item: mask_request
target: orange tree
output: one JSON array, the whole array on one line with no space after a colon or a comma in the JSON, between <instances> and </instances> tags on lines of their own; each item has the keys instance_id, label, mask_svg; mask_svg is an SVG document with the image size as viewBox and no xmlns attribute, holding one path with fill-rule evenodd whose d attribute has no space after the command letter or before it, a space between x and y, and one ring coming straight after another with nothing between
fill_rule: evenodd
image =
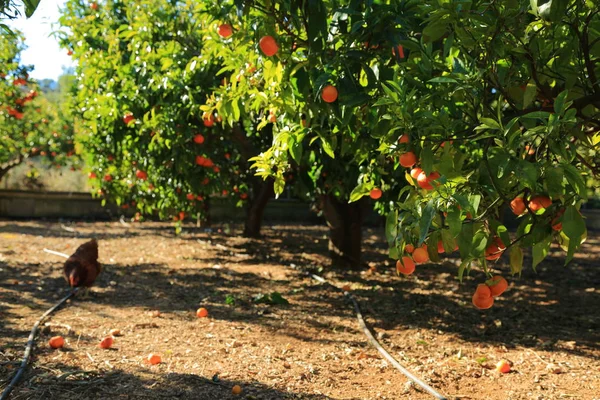
<instances>
[{"instance_id":1,"label":"orange tree","mask_svg":"<svg viewBox=\"0 0 600 400\"><path fill-rule=\"evenodd\" d=\"M336 156L349 150L361 173L349 198L352 202L370 193L375 185L385 190L393 176L404 175L407 184L382 209L388 208L386 230L392 259L396 259L399 272L411 273L415 263L438 260L440 253L458 250L462 260L458 276L477 264L491 277L488 263L509 252L512 273L521 272L524 248L532 248L533 268L546 256L554 240L567 251L567 263L586 237L585 223L578 210L587 197L586 179L598 173L597 156L600 125L600 63L600 15L597 2L557 0L494 2L458 1L413 2L321 1L303 2L248 1L234 15L232 2L222 8L221 20L232 25L233 37L219 49L232 59L232 71L245 59L253 75L244 80L244 71L240 71L239 85L218 91L207 103L205 110L232 110L235 119L242 109L276 121L273 146L253 159L257 174L275 179L276 192L282 192L285 171L303 157L308 146L318 145L320 152L312 162L342 164L348 160ZM518 216L518 226L514 235L508 232L503 214L506 209ZM481 308L490 305L488 291L483 290Z\"/></svg>"},{"instance_id":2,"label":"orange tree","mask_svg":"<svg viewBox=\"0 0 600 400\"><path fill-rule=\"evenodd\" d=\"M214 59L198 63L195 57L204 52L205 3L196 1L176 2L151 0L132 2L111 1L90 3L72 0L67 2L60 21L65 29L61 35L61 44L78 62L74 107L82 117L87 134L81 138L90 168L89 176L99 195L115 201L124 208L135 208L140 215L155 214L180 221L189 216L207 217L209 195L220 201L228 201L248 207L247 235L258 235L264 206L273 193L272 186L248 173L248 158L270 145L269 126L247 132L242 125L224 130L220 124L221 114L207 114L200 110L210 89L219 85L222 78L219 73L221 67Z\"/></svg>"},{"instance_id":3,"label":"orange tree","mask_svg":"<svg viewBox=\"0 0 600 400\"><path fill-rule=\"evenodd\" d=\"M272 125L274 146L252 158L258 176L275 180L275 191L280 194L292 175L295 192L301 197L315 201L322 211L330 227L329 246L334 263L359 265L361 254L361 235L362 221L368 209L365 201L358 201L362 194L372 192L373 199L391 199L407 183L398 171L385 171L384 165L394 165L382 154L371 160L370 149L378 147L378 138L373 136L366 122L371 113L369 93L377 90L377 78L366 62L374 57L380 61L379 77L392 79L394 66L401 58L388 53L352 51L347 57L340 57L335 47L342 44L339 40L328 51L322 44L310 42L300 27L317 25L315 33L325 33L324 20L312 13L311 21L294 20L287 11L275 5L269 10L265 4L249 3L246 18L238 19L234 3L220 4L211 11L215 21L207 24L205 50L194 59L200 64L219 58L228 79L215 89L202 109L209 113L215 112L224 116L223 125L236 126L241 121L258 122L257 127ZM376 206L382 210L389 209L389 201L380 201ZM353 191L358 181L360 186Z\"/></svg>"},{"instance_id":4,"label":"orange tree","mask_svg":"<svg viewBox=\"0 0 600 400\"><path fill-rule=\"evenodd\" d=\"M40 93L37 83L28 76L29 67L19 65L19 55L23 48L23 39L19 33L2 33L0 35L0 179L14 167L35 156L39 156L49 165L59 166L77 163L74 146L74 131L69 114L58 105L50 102Z\"/></svg>"}]
</instances>

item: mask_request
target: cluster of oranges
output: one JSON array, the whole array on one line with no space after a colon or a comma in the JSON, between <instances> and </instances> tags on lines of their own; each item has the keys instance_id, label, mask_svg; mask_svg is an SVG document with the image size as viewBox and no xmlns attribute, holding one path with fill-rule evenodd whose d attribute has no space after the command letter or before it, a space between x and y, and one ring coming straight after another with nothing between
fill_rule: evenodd
<instances>
[{"instance_id":1,"label":"cluster of oranges","mask_svg":"<svg viewBox=\"0 0 600 400\"><path fill-rule=\"evenodd\" d=\"M552 201L547 195L536 195L530 197L528 201L524 196L516 196L510 203L510 207L515 215L520 216L530 211L536 214L543 214L547 208L552 205ZM562 223L560 219L564 213L564 209L560 209L556 214L552 220L551 223L553 230L558 231L562 231ZM543 210L542 213L538 211Z\"/></svg>"},{"instance_id":2,"label":"cluster of oranges","mask_svg":"<svg viewBox=\"0 0 600 400\"><path fill-rule=\"evenodd\" d=\"M415 270L416 264L421 264L426 263L429 259L428 249L426 244L416 248L411 244L407 244L405 247L405 251L409 254L402 257L396 264L396 268L397 272L404 275L408 275L412 274Z\"/></svg>"},{"instance_id":3,"label":"cluster of oranges","mask_svg":"<svg viewBox=\"0 0 600 400\"><path fill-rule=\"evenodd\" d=\"M279 45L274 37L269 35L264 35L259 41L259 47L263 54L268 57L271 57L277 54L279 50ZM321 94L322 100L328 103L332 103L336 101L338 96L338 91L336 87L332 85L327 85L323 87ZM230 38L233 34L233 27L229 24L225 23L218 26L217 30L217 34L223 38L226 39ZM273 115L269 117L270 122L275 122L277 117Z\"/></svg>"},{"instance_id":4,"label":"cluster of oranges","mask_svg":"<svg viewBox=\"0 0 600 400\"><path fill-rule=\"evenodd\" d=\"M475 307L482 310L491 308L494 303L494 299L504 293L508 286L506 279L499 275L496 275L484 283L478 285L476 290L472 298L472 302Z\"/></svg>"},{"instance_id":5,"label":"cluster of oranges","mask_svg":"<svg viewBox=\"0 0 600 400\"><path fill-rule=\"evenodd\" d=\"M399 160L400 165L405 168L411 168L410 172L410 176L415 179L419 187L426 190L431 190L434 188L431 183L442 177L438 172L434 171L428 174L422 169L418 167L413 167L418 163L418 159L415 153L411 151L408 151L400 155ZM399 144L406 144L410 143L410 138L408 134L404 134L398 139Z\"/></svg>"}]
</instances>

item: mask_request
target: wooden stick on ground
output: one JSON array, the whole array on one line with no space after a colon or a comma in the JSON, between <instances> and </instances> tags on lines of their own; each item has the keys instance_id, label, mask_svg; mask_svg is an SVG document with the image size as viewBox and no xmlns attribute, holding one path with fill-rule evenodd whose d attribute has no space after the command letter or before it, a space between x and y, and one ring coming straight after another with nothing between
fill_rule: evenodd
<instances>
[{"instance_id":1,"label":"wooden stick on ground","mask_svg":"<svg viewBox=\"0 0 600 400\"><path fill-rule=\"evenodd\" d=\"M48 253L51 254L68 259L69 257L67 254L63 253L48 249L44 248L43 251Z\"/></svg>"}]
</instances>

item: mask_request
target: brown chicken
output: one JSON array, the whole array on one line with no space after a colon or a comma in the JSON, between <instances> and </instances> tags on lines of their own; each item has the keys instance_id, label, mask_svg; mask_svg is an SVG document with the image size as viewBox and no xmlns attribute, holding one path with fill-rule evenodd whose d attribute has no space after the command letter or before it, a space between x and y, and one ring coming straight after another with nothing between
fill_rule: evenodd
<instances>
[{"instance_id":1,"label":"brown chicken","mask_svg":"<svg viewBox=\"0 0 600 400\"><path fill-rule=\"evenodd\" d=\"M98 261L98 245L96 240L92 239L78 247L73 255L70 256L66 261L64 265L64 274L66 279L72 288L79 287L91 287L95 281L102 268Z\"/></svg>"}]
</instances>

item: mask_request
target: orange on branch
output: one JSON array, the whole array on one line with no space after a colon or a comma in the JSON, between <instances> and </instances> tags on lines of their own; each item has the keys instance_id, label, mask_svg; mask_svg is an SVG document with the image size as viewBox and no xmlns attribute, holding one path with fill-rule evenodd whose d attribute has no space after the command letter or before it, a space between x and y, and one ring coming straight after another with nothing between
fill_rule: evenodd
<instances>
[{"instance_id":1,"label":"orange on branch","mask_svg":"<svg viewBox=\"0 0 600 400\"><path fill-rule=\"evenodd\" d=\"M414 260L417 264L421 264L426 262L429 261L429 256L427 250L425 246L424 246L417 248L413 251L412 256Z\"/></svg>"},{"instance_id":2,"label":"orange on branch","mask_svg":"<svg viewBox=\"0 0 600 400\"><path fill-rule=\"evenodd\" d=\"M403 256L400 261L399 259L396 264L396 268L397 272L406 275L408 275L412 274L415 270L415 262L408 256Z\"/></svg>"},{"instance_id":3,"label":"orange on branch","mask_svg":"<svg viewBox=\"0 0 600 400\"><path fill-rule=\"evenodd\" d=\"M323 100L328 103L331 103L336 101L338 96L338 90L332 85L328 85L323 88L321 95Z\"/></svg>"},{"instance_id":4,"label":"orange on branch","mask_svg":"<svg viewBox=\"0 0 600 400\"><path fill-rule=\"evenodd\" d=\"M406 168L409 168L415 165L417 161L417 158L415 154L411 151L410 151L401 155L399 158L400 165Z\"/></svg>"},{"instance_id":5,"label":"orange on branch","mask_svg":"<svg viewBox=\"0 0 600 400\"><path fill-rule=\"evenodd\" d=\"M265 36L261 38L259 42L259 46L261 50L265 55L269 57L274 55L278 52L279 48L277 43L275 39L271 36Z\"/></svg>"},{"instance_id":6,"label":"orange on branch","mask_svg":"<svg viewBox=\"0 0 600 400\"><path fill-rule=\"evenodd\" d=\"M219 35L220 36L224 38L228 38L233 34L233 30L231 25L229 24L222 24L217 28L217 32Z\"/></svg>"},{"instance_id":7,"label":"orange on branch","mask_svg":"<svg viewBox=\"0 0 600 400\"><path fill-rule=\"evenodd\" d=\"M506 291L507 287L508 287L508 283L505 278L499 275L497 275L492 278L486 282L486 283L490 289L491 293L492 296L495 297L499 296Z\"/></svg>"},{"instance_id":8,"label":"orange on branch","mask_svg":"<svg viewBox=\"0 0 600 400\"><path fill-rule=\"evenodd\" d=\"M375 188L370 191L370 197L375 200L381 198L382 194L382 190L378 188Z\"/></svg>"}]
</instances>

